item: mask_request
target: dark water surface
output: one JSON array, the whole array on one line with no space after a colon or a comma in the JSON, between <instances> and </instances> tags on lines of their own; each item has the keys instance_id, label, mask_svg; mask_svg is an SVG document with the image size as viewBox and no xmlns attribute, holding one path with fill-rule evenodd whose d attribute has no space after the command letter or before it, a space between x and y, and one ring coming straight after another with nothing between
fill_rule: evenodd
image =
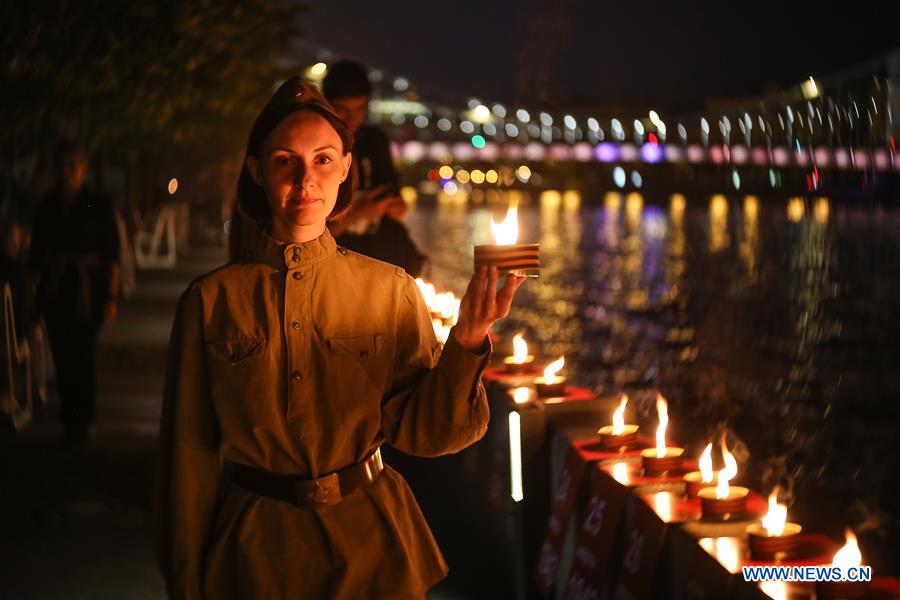
<instances>
[{"instance_id":1,"label":"dark water surface","mask_svg":"<svg viewBox=\"0 0 900 600\"><path fill-rule=\"evenodd\" d=\"M659 389L670 400L670 440L678 440L696 458L707 441L725 432L742 469L738 479L766 495L776 483L789 503L789 519L842 540L845 526L856 529L865 562L878 572L900 573L900 559L893 550L900 539L900 504L896 490L900 457L900 209L835 203L825 198L781 199L738 196L656 198L614 193L596 199L550 193L524 200L519 209L520 242L541 242L542 277L528 282L520 292L510 316L499 328L509 338L520 329L541 355L566 355L566 372L574 382L602 394L627 391L647 423L655 423L654 393ZM420 200L407 219L415 239L432 260L428 280L461 295L471 272L473 244L491 242L489 217L503 218L507 197L496 197L490 206L446 197Z\"/></svg>"}]
</instances>

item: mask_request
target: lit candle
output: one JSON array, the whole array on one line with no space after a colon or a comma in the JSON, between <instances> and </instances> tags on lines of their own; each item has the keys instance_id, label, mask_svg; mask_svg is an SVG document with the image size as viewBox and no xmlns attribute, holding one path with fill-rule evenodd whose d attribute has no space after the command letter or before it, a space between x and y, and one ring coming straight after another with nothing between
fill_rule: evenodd
<instances>
[{"instance_id":1,"label":"lit candle","mask_svg":"<svg viewBox=\"0 0 900 600\"><path fill-rule=\"evenodd\" d=\"M712 443L709 443L704 450L699 460L699 471L694 471L687 473L684 477L687 496L691 498L696 498L699 490L712 484L714 480L714 475L711 456L712 447Z\"/></svg>"},{"instance_id":2,"label":"lit candle","mask_svg":"<svg viewBox=\"0 0 900 600\"><path fill-rule=\"evenodd\" d=\"M725 467L717 473L717 486L703 488L697 493L701 500L702 509L704 516L714 516L727 519L745 512L747 497L749 493L749 488L738 486L730 486L729 482L737 475L738 469L736 458L728 451L723 435L722 444L723 459Z\"/></svg>"},{"instance_id":3,"label":"lit candle","mask_svg":"<svg viewBox=\"0 0 900 600\"><path fill-rule=\"evenodd\" d=\"M641 454L644 468L647 473L653 475L662 475L680 469L683 449L675 447L667 447L665 436L668 422L667 400L659 393L656 402L659 423L656 433L656 444L655 448L643 450Z\"/></svg>"},{"instance_id":4,"label":"lit candle","mask_svg":"<svg viewBox=\"0 0 900 600\"><path fill-rule=\"evenodd\" d=\"M619 406L613 413L612 422L612 426L605 426L599 429L598 433L601 437L601 442L605 448L619 450L634 444L637 440L638 425L624 424L624 414L628 401L628 395L622 394Z\"/></svg>"},{"instance_id":5,"label":"lit candle","mask_svg":"<svg viewBox=\"0 0 900 600\"><path fill-rule=\"evenodd\" d=\"M800 525L787 522L787 506L777 502L778 486L770 494L768 501L768 511L759 524L755 524L748 527L749 543L752 556L756 558L769 559L787 556L795 551L799 540L799 535L802 529Z\"/></svg>"},{"instance_id":6,"label":"lit candle","mask_svg":"<svg viewBox=\"0 0 900 600\"><path fill-rule=\"evenodd\" d=\"M518 234L517 202L510 202L505 219L498 224L491 219L491 227L496 244L490 245L476 245L474 251L474 265L476 269L482 266L495 266L502 271L508 271L517 275L532 276L536 277L540 265L538 244L517 244Z\"/></svg>"},{"instance_id":7,"label":"lit candle","mask_svg":"<svg viewBox=\"0 0 900 600\"><path fill-rule=\"evenodd\" d=\"M513 339L513 356L508 356L503 359L504 369L507 373L513 374L526 372L531 366L534 360L534 356L528 354L528 345L524 338L522 333L517 333Z\"/></svg>"},{"instance_id":8,"label":"lit candle","mask_svg":"<svg viewBox=\"0 0 900 600\"><path fill-rule=\"evenodd\" d=\"M818 597L829 599L844 598L859 598L867 595L870 582L862 581L851 581L846 581L819 582L816 587ZM862 558L857 539L853 531L848 528L845 532L845 545L837 551L832 560L832 566L842 568L846 577L846 570L851 567L860 567L862 563Z\"/></svg>"},{"instance_id":9,"label":"lit candle","mask_svg":"<svg viewBox=\"0 0 900 600\"><path fill-rule=\"evenodd\" d=\"M539 397L551 397L565 395L566 378L556 374L563 368L565 361L563 356L562 356L548 365L544 370L543 377L539 377L535 379L535 387Z\"/></svg>"}]
</instances>

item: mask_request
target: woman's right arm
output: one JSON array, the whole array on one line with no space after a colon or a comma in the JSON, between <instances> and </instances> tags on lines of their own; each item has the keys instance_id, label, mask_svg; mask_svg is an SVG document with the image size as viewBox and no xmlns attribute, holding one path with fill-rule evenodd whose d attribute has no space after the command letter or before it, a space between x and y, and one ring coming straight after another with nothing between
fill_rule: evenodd
<instances>
[{"instance_id":1,"label":"woman's right arm","mask_svg":"<svg viewBox=\"0 0 900 600\"><path fill-rule=\"evenodd\" d=\"M192 599L201 597L202 558L208 544L215 513L221 469L218 453L219 431L210 396L204 352L202 300L198 286L193 285L181 297L175 317L169 347L160 431L160 450L155 495L156 533L157 555L171 598Z\"/></svg>"}]
</instances>

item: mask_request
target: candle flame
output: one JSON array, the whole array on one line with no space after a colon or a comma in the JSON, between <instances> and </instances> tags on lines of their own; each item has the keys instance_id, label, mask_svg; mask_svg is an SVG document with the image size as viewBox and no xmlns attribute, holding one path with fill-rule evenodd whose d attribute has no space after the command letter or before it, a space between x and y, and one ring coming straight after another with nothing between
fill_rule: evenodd
<instances>
[{"instance_id":1,"label":"candle flame","mask_svg":"<svg viewBox=\"0 0 900 600\"><path fill-rule=\"evenodd\" d=\"M557 383L557 378L556 374L562 369L565 363L563 355L561 357L547 366L544 371L544 378L547 384Z\"/></svg>"},{"instance_id":2,"label":"candle flame","mask_svg":"<svg viewBox=\"0 0 900 600\"><path fill-rule=\"evenodd\" d=\"M716 499L725 499L728 497L729 485L728 485L730 480L727 475L725 469L722 469L717 475Z\"/></svg>"},{"instance_id":3,"label":"candle flame","mask_svg":"<svg viewBox=\"0 0 900 600\"><path fill-rule=\"evenodd\" d=\"M421 292L426 305L430 309L434 306L436 292L435 291L434 285L426 282L418 277L415 281Z\"/></svg>"},{"instance_id":4,"label":"candle flame","mask_svg":"<svg viewBox=\"0 0 900 600\"><path fill-rule=\"evenodd\" d=\"M762 526L766 529L769 536L779 536L783 534L787 513L786 505L780 504L777 501L778 488L776 487L769 496L768 501L768 511L762 520Z\"/></svg>"},{"instance_id":5,"label":"candle flame","mask_svg":"<svg viewBox=\"0 0 900 600\"><path fill-rule=\"evenodd\" d=\"M509 206L505 218L500 223L496 223L492 217L491 222L491 227L496 244L502 246L513 245L517 242L518 236L517 203L514 200Z\"/></svg>"},{"instance_id":6,"label":"candle flame","mask_svg":"<svg viewBox=\"0 0 900 600\"><path fill-rule=\"evenodd\" d=\"M733 479L737 474L738 469L736 460L732 454L728 451L725 441L725 437L723 435L721 443L723 458L725 467L718 473L717 484L717 491L716 495L717 499L723 499L728 497L729 481Z\"/></svg>"},{"instance_id":7,"label":"candle flame","mask_svg":"<svg viewBox=\"0 0 900 600\"><path fill-rule=\"evenodd\" d=\"M624 414L626 406L628 402L628 396L623 393L619 407L614 411L612 420L613 422L613 435L622 435L624 432Z\"/></svg>"},{"instance_id":8,"label":"candle flame","mask_svg":"<svg viewBox=\"0 0 900 600\"><path fill-rule=\"evenodd\" d=\"M848 529L845 532L846 542L844 546L834 555L832 563L835 566L840 567L845 569L849 567L860 566L862 562L861 552L858 546L857 539L852 530Z\"/></svg>"},{"instance_id":9,"label":"candle flame","mask_svg":"<svg viewBox=\"0 0 900 600\"><path fill-rule=\"evenodd\" d=\"M514 346L513 361L516 364L522 364L526 361L528 354L528 346L521 333L517 333L513 339L513 348Z\"/></svg>"},{"instance_id":10,"label":"candle flame","mask_svg":"<svg viewBox=\"0 0 900 600\"><path fill-rule=\"evenodd\" d=\"M712 443L709 443L701 455L699 462L699 468L702 476L701 478L703 483L712 483L714 479L714 475L711 455Z\"/></svg>"},{"instance_id":11,"label":"candle flame","mask_svg":"<svg viewBox=\"0 0 900 600\"><path fill-rule=\"evenodd\" d=\"M657 458L664 458L666 455L666 444L665 435L668 422L667 402L661 394L657 395L657 409L659 420L659 425L656 432L656 454Z\"/></svg>"}]
</instances>

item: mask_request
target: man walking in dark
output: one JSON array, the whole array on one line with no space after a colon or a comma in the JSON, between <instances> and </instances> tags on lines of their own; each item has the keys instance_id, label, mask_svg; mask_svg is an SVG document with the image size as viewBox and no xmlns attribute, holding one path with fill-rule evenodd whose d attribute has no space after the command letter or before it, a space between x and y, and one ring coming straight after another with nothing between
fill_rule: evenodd
<instances>
[{"instance_id":1,"label":"man walking in dark","mask_svg":"<svg viewBox=\"0 0 900 600\"><path fill-rule=\"evenodd\" d=\"M83 445L91 437L96 397L96 358L98 335L102 326L115 319L119 276L119 240L114 208L108 197L85 187L86 157L78 147L64 142L57 148L54 158L57 180L56 186L40 204L33 220L29 265L37 277L37 304L43 315L53 354L60 405L60 414L68 447Z\"/></svg>"},{"instance_id":2,"label":"man walking in dark","mask_svg":"<svg viewBox=\"0 0 900 600\"><path fill-rule=\"evenodd\" d=\"M402 267L413 277L420 276L425 259L419 252L402 220L407 210L406 204L399 194L399 176L392 162L388 137L378 127L365 124L372 88L365 66L349 61L339 61L331 66L323 82L323 93L354 135L352 167L357 171L359 191L349 212L342 220L329 223L329 228L339 244L359 253Z\"/></svg>"}]
</instances>

